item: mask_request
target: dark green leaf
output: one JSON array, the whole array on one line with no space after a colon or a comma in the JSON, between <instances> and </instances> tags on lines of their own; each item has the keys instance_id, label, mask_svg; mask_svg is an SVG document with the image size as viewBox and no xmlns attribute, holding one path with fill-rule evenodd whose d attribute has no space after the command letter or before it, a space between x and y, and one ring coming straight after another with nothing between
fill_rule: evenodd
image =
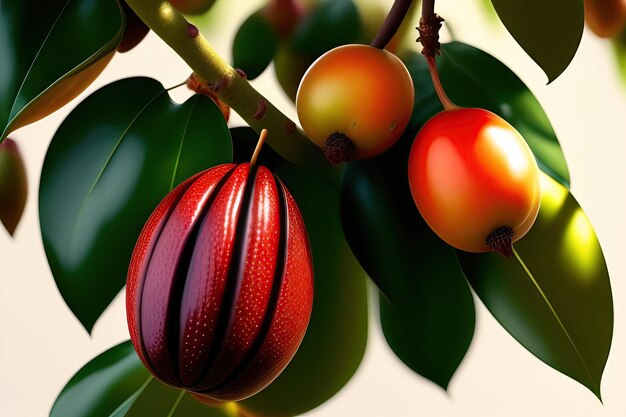
<instances>
[{"instance_id":1,"label":"dark green leaf","mask_svg":"<svg viewBox=\"0 0 626 417\"><path fill-rule=\"evenodd\" d=\"M297 202L305 220L313 253L315 276L315 289L313 313L304 339L294 358L282 374L265 390L242 403L244 407L259 415L277 417L298 415L306 412L325 402L343 387L356 371L364 353L367 337L367 299L365 275L352 254L343 236L339 219L339 190L337 174L334 170L304 168L287 163L269 148L265 147L258 162L270 167L287 186ZM235 150L235 159L241 161L249 160L258 137L250 128L239 128L232 131Z\"/></svg>"},{"instance_id":2,"label":"dark green leaf","mask_svg":"<svg viewBox=\"0 0 626 417\"><path fill-rule=\"evenodd\" d=\"M117 409L130 407L143 390L151 377L137 356L130 341L117 345L92 360L74 375L60 393L51 410L50 417L93 417L122 416L125 414L113 414Z\"/></svg>"},{"instance_id":3,"label":"dark green leaf","mask_svg":"<svg viewBox=\"0 0 626 417\"><path fill-rule=\"evenodd\" d=\"M353 251L362 265L381 290L380 305L381 322L386 339L397 356L414 371L436 383L445 389L469 347L474 332L474 307L471 293L452 250L433 233L422 219L410 195L406 170L408 150L405 143L401 143L383 157L363 162L352 162L346 167L343 180L341 209L344 232Z\"/></svg>"},{"instance_id":4,"label":"dark green leaf","mask_svg":"<svg viewBox=\"0 0 626 417\"><path fill-rule=\"evenodd\" d=\"M193 398L188 392L173 388L153 378L141 393L132 403L125 412L121 409L119 414L116 414L110 417L226 417L238 417L236 406L232 403L217 407L208 406Z\"/></svg>"},{"instance_id":5,"label":"dark green leaf","mask_svg":"<svg viewBox=\"0 0 626 417\"><path fill-rule=\"evenodd\" d=\"M122 29L122 20L120 10L116 1L108 0L3 0L0 6L0 88L0 141L21 124L20 118L25 117L34 102L60 82L88 67L114 51L121 38Z\"/></svg>"},{"instance_id":6,"label":"dark green leaf","mask_svg":"<svg viewBox=\"0 0 626 417\"><path fill-rule=\"evenodd\" d=\"M610 348L613 328L613 305L608 273L600 245L589 221L576 201L566 189L547 176L543 174L541 207L539 216L530 232L515 244L516 254L514 258L508 259L496 254L481 254L457 253L464 271L477 294L504 328L532 353L550 366L582 383L600 398L600 381Z\"/></svg>"},{"instance_id":7,"label":"dark green leaf","mask_svg":"<svg viewBox=\"0 0 626 417\"><path fill-rule=\"evenodd\" d=\"M362 27L358 10L352 0L324 0L309 14L302 21L293 35L291 42L293 49L303 55L314 58L333 48L344 44L357 43L361 40Z\"/></svg>"},{"instance_id":8,"label":"dark green leaf","mask_svg":"<svg viewBox=\"0 0 626 417\"><path fill-rule=\"evenodd\" d=\"M521 80L506 66L490 55L476 48L457 42L453 42L442 46L442 54L438 60L438 66L443 85L451 99L460 106L485 108L498 114L514 126L523 136L532 150L542 170L569 188L569 173L565 159L551 124L538 101ZM418 128L442 108L432 85L425 60L416 52L404 59L414 79L416 94L415 105L411 123L411 128Z\"/></svg>"},{"instance_id":9,"label":"dark green leaf","mask_svg":"<svg viewBox=\"0 0 626 417\"><path fill-rule=\"evenodd\" d=\"M517 42L526 52L545 72L550 82L556 79L568 66L576 53L582 37L584 26L584 5L582 0L491 0L500 19Z\"/></svg>"},{"instance_id":10,"label":"dark green leaf","mask_svg":"<svg viewBox=\"0 0 626 417\"><path fill-rule=\"evenodd\" d=\"M145 368L137 356L129 340L112 348L93 359L74 375L59 395L50 413L50 417L219 417L234 417L236 414L230 410L228 406L219 408L209 407L197 401L187 393L170 387L153 378Z\"/></svg>"},{"instance_id":11,"label":"dark green leaf","mask_svg":"<svg viewBox=\"0 0 626 417\"><path fill-rule=\"evenodd\" d=\"M238 30L234 39L232 51L233 55L233 66L243 70L246 74L248 79L251 80L257 77L265 70L272 60L277 49L278 45L278 36L266 18L258 11L246 19Z\"/></svg>"},{"instance_id":12,"label":"dark green leaf","mask_svg":"<svg viewBox=\"0 0 626 417\"><path fill-rule=\"evenodd\" d=\"M230 160L232 151L229 132L219 108L206 96L195 95L182 105L173 103L160 83L149 78L132 78L119 81L102 88L86 99L68 116L55 134L45 159L40 186L40 223L45 250L54 277L64 300L89 332L103 311L124 285L128 266L135 243L144 223L158 203L174 186L201 170Z\"/></svg>"}]
</instances>

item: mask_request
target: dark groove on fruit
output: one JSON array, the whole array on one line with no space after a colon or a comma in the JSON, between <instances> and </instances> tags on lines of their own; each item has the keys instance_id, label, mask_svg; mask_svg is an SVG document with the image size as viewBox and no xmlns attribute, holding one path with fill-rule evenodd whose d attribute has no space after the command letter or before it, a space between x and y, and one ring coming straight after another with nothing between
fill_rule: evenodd
<instances>
[{"instance_id":1,"label":"dark groove on fruit","mask_svg":"<svg viewBox=\"0 0 626 417\"><path fill-rule=\"evenodd\" d=\"M196 388L204 384L204 380L209 376L217 358L223 349L226 337L234 319L235 312L236 300L240 290L243 272L244 249L247 243L247 231L250 220L250 215L251 203L254 191L258 166L250 166L244 189L240 211L237 217L235 229L235 239L233 245L233 255L229 262L228 273L226 280L226 287L224 291L214 337L203 371L200 374L200 378L190 386Z\"/></svg>"},{"instance_id":2,"label":"dark groove on fruit","mask_svg":"<svg viewBox=\"0 0 626 417\"><path fill-rule=\"evenodd\" d=\"M234 370L221 382L209 389L212 393L226 388L244 372L254 361L268 335L277 307L281 288L283 284L286 266L288 230L288 221L286 196L282 184L278 178L274 176L275 183L279 200L279 212L281 231L277 254L277 263L267 308L260 330L248 352Z\"/></svg>"},{"instance_id":3,"label":"dark groove on fruit","mask_svg":"<svg viewBox=\"0 0 626 417\"><path fill-rule=\"evenodd\" d=\"M143 275L137 278L139 281L137 291L138 297L138 301L136 304L136 324L139 337L139 346L143 356L148 364L151 370L156 374L157 378L163 381L168 381L157 369L150 357L145 346L145 343L143 339L142 322L142 317L143 293L145 285L146 276L154 251L154 249L172 213L182 198L194 182L190 181L186 188L182 191L168 209L166 213L161 220L159 229L154 232L149 243L149 252L145 256L146 262L144 262L145 268Z\"/></svg>"},{"instance_id":4,"label":"dark groove on fruit","mask_svg":"<svg viewBox=\"0 0 626 417\"><path fill-rule=\"evenodd\" d=\"M490 233L486 238L486 244L491 250L496 252L508 258L511 258L513 254L512 241L514 231L511 227L507 226L500 226Z\"/></svg>"},{"instance_id":5,"label":"dark groove on fruit","mask_svg":"<svg viewBox=\"0 0 626 417\"><path fill-rule=\"evenodd\" d=\"M233 167L222 176L209 196L198 216L197 216L187 240L184 244L182 252L174 271L173 288L170 293L169 308L166 315L167 319L166 329L165 329L172 368L177 375L179 386L184 386L180 372L179 362L180 346L182 338L181 331L181 319L180 315L184 290L188 277L188 273L197 238L208 212L214 201L226 182L233 174L235 167Z\"/></svg>"}]
</instances>

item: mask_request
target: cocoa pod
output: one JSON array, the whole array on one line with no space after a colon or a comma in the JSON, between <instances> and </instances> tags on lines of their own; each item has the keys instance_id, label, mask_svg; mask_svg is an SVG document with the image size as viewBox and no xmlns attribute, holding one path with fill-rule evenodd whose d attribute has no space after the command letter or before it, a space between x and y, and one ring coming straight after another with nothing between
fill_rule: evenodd
<instances>
[{"instance_id":1,"label":"cocoa pod","mask_svg":"<svg viewBox=\"0 0 626 417\"><path fill-rule=\"evenodd\" d=\"M154 211L140 235L132 257L127 280L127 318L132 341L139 356L147 368L162 382L222 401L240 400L257 393L277 377L294 355L304 335L311 314L313 294L312 260L306 229L297 205L284 185L264 166L222 164L190 178L171 192Z\"/></svg>"}]
</instances>

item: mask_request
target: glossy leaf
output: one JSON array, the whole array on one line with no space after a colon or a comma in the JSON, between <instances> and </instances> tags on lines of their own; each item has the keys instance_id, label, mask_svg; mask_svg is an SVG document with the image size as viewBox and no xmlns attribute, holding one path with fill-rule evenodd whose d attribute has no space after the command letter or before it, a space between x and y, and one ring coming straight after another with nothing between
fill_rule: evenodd
<instances>
[{"instance_id":1,"label":"glossy leaf","mask_svg":"<svg viewBox=\"0 0 626 417\"><path fill-rule=\"evenodd\" d=\"M569 188L569 173L563 153L551 124L538 101L521 80L507 67L489 54L471 46L456 41L442 46L442 55L438 59L438 67L443 84L450 98L458 105L466 107L481 107L494 112L508 121L522 134L532 150L542 170ZM418 128L442 108L432 86L425 59L416 53L412 53L404 59L412 75L415 84L416 98L411 124L411 128Z\"/></svg>"},{"instance_id":2,"label":"glossy leaf","mask_svg":"<svg viewBox=\"0 0 626 417\"><path fill-rule=\"evenodd\" d=\"M22 216L27 199L28 189L28 184L26 170L21 154L17 145L13 140L7 138L4 142L0 143L0 221L12 236Z\"/></svg>"},{"instance_id":3,"label":"glossy leaf","mask_svg":"<svg viewBox=\"0 0 626 417\"><path fill-rule=\"evenodd\" d=\"M227 403L222 406L218 406L214 407L205 405L192 397L190 393L166 385L153 378L127 409L110 417L144 417L148 416L153 417L239 417L235 403Z\"/></svg>"},{"instance_id":4,"label":"glossy leaf","mask_svg":"<svg viewBox=\"0 0 626 417\"><path fill-rule=\"evenodd\" d=\"M24 122L19 119L24 118L36 100L41 98L56 85L107 56L114 51L121 38L123 24L119 6L116 1L108 0L3 0L0 6L0 96L0 142L9 133ZM42 100L53 101L51 97L44 97ZM81 42L75 42L78 36Z\"/></svg>"},{"instance_id":5,"label":"glossy leaf","mask_svg":"<svg viewBox=\"0 0 626 417\"><path fill-rule=\"evenodd\" d=\"M420 216L410 194L406 171L409 140L398 145L383 157L363 162L350 162L344 172L341 209L343 228L350 246L364 268L381 290L380 305L381 324L388 343L399 358L412 369L445 389L465 354L473 337L475 317L472 295L455 258L454 251L434 234Z\"/></svg>"},{"instance_id":6,"label":"glossy leaf","mask_svg":"<svg viewBox=\"0 0 626 417\"><path fill-rule=\"evenodd\" d=\"M314 58L335 47L345 44L356 43L361 40L362 32L362 25L358 10L352 0L322 0L316 8L305 17L297 28L291 39L291 45L293 49L302 55Z\"/></svg>"},{"instance_id":7,"label":"glossy leaf","mask_svg":"<svg viewBox=\"0 0 626 417\"><path fill-rule=\"evenodd\" d=\"M93 359L77 372L62 390L54 404L50 413L50 417L178 417L231 417L235 415L228 407L212 408L200 403L189 394L169 387L152 377L145 368L137 356L130 341L115 346Z\"/></svg>"},{"instance_id":8,"label":"glossy leaf","mask_svg":"<svg viewBox=\"0 0 626 417\"><path fill-rule=\"evenodd\" d=\"M265 70L272 60L277 49L278 45L278 36L267 19L258 11L247 18L238 30L234 38L232 51L233 55L233 66L243 70L246 74L248 79L251 80L257 77Z\"/></svg>"},{"instance_id":9,"label":"glossy leaf","mask_svg":"<svg viewBox=\"0 0 626 417\"><path fill-rule=\"evenodd\" d=\"M123 405L130 406L137 397L141 394L151 377L137 356L131 343L127 341L112 348L90 361L74 375L60 393L51 410L50 417L95 417L115 415L114 411Z\"/></svg>"},{"instance_id":10,"label":"glossy leaf","mask_svg":"<svg viewBox=\"0 0 626 417\"><path fill-rule=\"evenodd\" d=\"M278 378L268 387L253 397L242 402L242 406L256 414L275 417L292 416L304 413L325 402L345 385L357 369L364 353L367 337L367 296L365 274L351 253L343 237L339 220L339 191L337 174L333 170L304 168L287 163L269 148L264 147L258 163L268 166L285 183L297 202L305 221L313 253L315 287L313 313L302 344L292 361ZM249 160L258 137L250 128L232 129L236 160L241 161Z\"/></svg>"},{"instance_id":11,"label":"glossy leaf","mask_svg":"<svg viewBox=\"0 0 626 417\"><path fill-rule=\"evenodd\" d=\"M86 99L68 116L56 133L47 152L41 177L39 211L44 248L56 283L66 303L88 331L125 283L127 269L136 240L147 218L160 201L174 186L201 170L230 160L232 151L229 132L221 112L208 97L197 94L181 105L172 102L160 82L146 78L131 78L119 81L102 88Z\"/></svg>"},{"instance_id":12,"label":"glossy leaf","mask_svg":"<svg viewBox=\"0 0 626 417\"><path fill-rule=\"evenodd\" d=\"M584 26L584 7L583 0L526 0L522 1L502 0L491 0L500 19L517 42L526 52L545 72L550 82L556 79L570 64L578 48L582 37Z\"/></svg>"},{"instance_id":13,"label":"glossy leaf","mask_svg":"<svg viewBox=\"0 0 626 417\"><path fill-rule=\"evenodd\" d=\"M580 382L600 398L600 382L611 344L613 328L613 305L608 272L600 245L589 221L580 206L565 188L547 176L543 174L541 209L535 224L528 234L514 245L516 252L515 257L508 259L496 254L472 254L459 252L458 256L464 271L473 288L490 311L509 333L531 352L550 366Z\"/></svg>"}]
</instances>

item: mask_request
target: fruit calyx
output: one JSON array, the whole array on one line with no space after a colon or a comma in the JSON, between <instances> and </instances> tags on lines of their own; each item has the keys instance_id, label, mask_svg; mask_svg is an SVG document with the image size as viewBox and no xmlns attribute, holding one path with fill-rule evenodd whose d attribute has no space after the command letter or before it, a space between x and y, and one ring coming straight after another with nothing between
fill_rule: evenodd
<instances>
[{"instance_id":1,"label":"fruit calyx","mask_svg":"<svg viewBox=\"0 0 626 417\"><path fill-rule=\"evenodd\" d=\"M355 145L349 137L343 133L335 132L327 138L323 151L326 158L331 164L335 165L350 159L352 154L355 150Z\"/></svg>"},{"instance_id":2,"label":"fruit calyx","mask_svg":"<svg viewBox=\"0 0 626 417\"><path fill-rule=\"evenodd\" d=\"M490 233L487 236L485 240L488 247L492 250L510 259L513 255L512 239L513 237L514 231L511 227L507 226L500 226Z\"/></svg>"}]
</instances>

